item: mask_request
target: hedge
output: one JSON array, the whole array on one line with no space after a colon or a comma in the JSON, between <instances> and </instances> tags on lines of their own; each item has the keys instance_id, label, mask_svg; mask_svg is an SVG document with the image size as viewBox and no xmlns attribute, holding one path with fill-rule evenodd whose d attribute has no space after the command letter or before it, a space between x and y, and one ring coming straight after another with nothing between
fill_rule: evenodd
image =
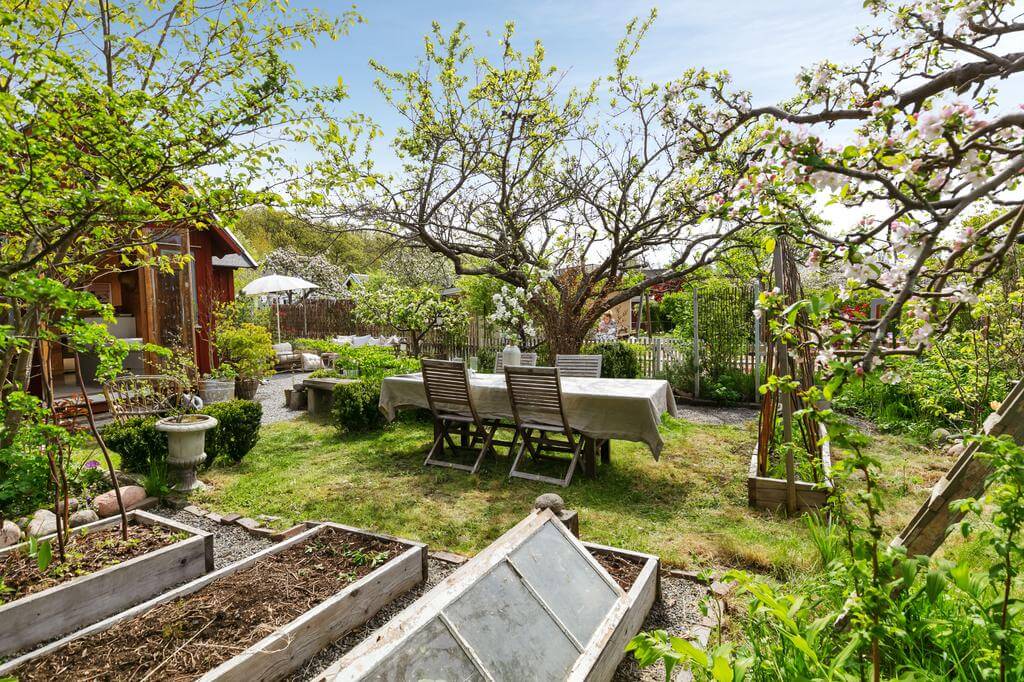
<instances>
[{"instance_id":1,"label":"hedge","mask_svg":"<svg viewBox=\"0 0 1024 682\"><path fill-rule=\"evenodd\" d=\"M222 457L236 463L241 461L258 441L263 407L258 402L246 400L233 400L206 406L202 412L217 419L218 426L206 432L205 450L207 454L206 467ZM144 473L149 471L151 462L162 463L167 457L167 436L155 429L156 417L135 417L127 420L123 423L113 422L104 427L101 432L107 446L121 456L121 466L123 470Z\"/></svg>"},{"instance_id":2,"label":"hedge","mask_svg":"<svg viewBox=\"0 0 1024 682\"><path fill-rule=\"evenodd\" d=\"M588 344L583 347L582 354L602 355L601 377L609 378L637 378L640 374L640 350L637 345L623 342L602 342Z\"/></svg>"}]
</instances>

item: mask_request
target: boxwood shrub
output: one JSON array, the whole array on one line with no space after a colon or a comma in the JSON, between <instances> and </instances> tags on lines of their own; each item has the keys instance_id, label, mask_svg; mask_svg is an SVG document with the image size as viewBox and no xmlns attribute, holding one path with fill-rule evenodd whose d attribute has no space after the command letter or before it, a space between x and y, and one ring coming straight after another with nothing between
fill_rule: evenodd
<instances>
[{"instance_id":1,"label":"boxwood shrub","mask_svg":"<svg viewBox=\"0 0 1024 682\"><path fill-rule=\"evenodd\" d=\"M206 432L205 450L207 454L206 467L218 459L227 459L235 463L239 463L258 441L263 407L258 402L247 400L233 400L206 406L202 412L218 419L218 426ZM102 434L105 442L109 448L121 456L121 466L124 470L141 473L149 473L151 463L163 463L167 456L167 439L165 434L156 430L156 417L134 417L122 423L114 422L103 427Z\"/></svg>"},{"instance_id":2,"label":"boxwood shrub","mask_svg":"<svg viewBox=\"0 0 1024 682\"><path fill-rule=\"evenodd\" d=\"M384 417L378 408L381 389L381 377L369 376L356 381L337 384L333 389L332 412L333 422L341 433L366 431L381 427L384 423Z\"/></svg>"},{"instance_id":3,"label":"boxwood shrub","mask_svg":"<svg viewBox=\"0 0 1024 682\"><path fill-rule=\"evenodd\" d=\"M636 345L623 342L602 342L585 345L581 352L585 354L602 355L602 361L601 376L609 378L637 378L640 373L640 358L639 349Z\"/></svg>"},{"instance_id":4,"label":"boxwood shrub","mask_svg":"<svg viewBox=\"0 0 1024 682\"><path fill-rule=\"evenodd\" d=\"M218 419L218 426L207 432L206 442L207 464L211 464L218 459L225 458L236 464L253 448L259 439L262 414L262 406L259 402L248 400L233 400L212 404L203 409L203 413Z\"/></svg>"},{"instance_id":5,"label":"boxwood shrub","mask_svg":"<svg viewBox=\"0 0 1024 682\"><path fill-rule=\"evenodd\" d=\"M121 456L121 468L128 471L143 473L150 471L150 461L163 462L167 456L167 440L165 434L156 430L155 425L157 421L155 417L132 417L121 423L115 421L102 428L101 433L108 448Z\"/></svg>"}]
</instances>

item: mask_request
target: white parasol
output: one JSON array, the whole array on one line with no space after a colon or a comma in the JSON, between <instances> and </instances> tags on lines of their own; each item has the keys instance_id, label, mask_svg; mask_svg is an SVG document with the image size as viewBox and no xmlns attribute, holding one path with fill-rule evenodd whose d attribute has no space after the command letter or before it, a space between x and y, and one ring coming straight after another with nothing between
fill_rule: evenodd
<instances>
[{"instance_id":1,"label":"white parasol","mask_svg":"<svg viewBox=\"0 0 1024 682\"><path fill-rule=\"evenodd\" d=\"M255 296L265 294L306 290L318 288L316 285L301 278L274 274L261 277L250 282L242 289L242 293L249 296ZM279 301L274 301L277 307L276 314L278 343L281 339Z\"/></svg>"}]
</instances>

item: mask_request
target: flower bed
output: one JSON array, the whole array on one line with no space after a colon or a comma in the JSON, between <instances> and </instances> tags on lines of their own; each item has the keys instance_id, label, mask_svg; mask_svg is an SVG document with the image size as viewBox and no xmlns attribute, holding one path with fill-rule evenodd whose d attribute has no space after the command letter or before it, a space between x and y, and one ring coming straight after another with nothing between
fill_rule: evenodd
<instances>
[{"instance_id":1,"label":"flower bed","mask_svg":"<svg viewBox=\"0 0 1024 682\"><path fill-rule=\"evenodd\" d=\"M125 675L136 679L152 675L160 679L277 679L296 669L321 648L369 619L384 605L426 579L426 546L332 524L321 524L268 549L0 667L0 676L12 675L22 680L53 679L72 669L78 677L101 678Z\"/></svg>"},{"instance_id":2,"label":"flower bed","mask_svg":"<svg viewBox=\"0 0 1024 682\"><path fill-rule=\"evenodd\" d=\"M74 528L66 550L66 562L52 564L43 572L26 553L27 543L0 550L0 577L12 592L2 595L4 602L0 607L0 656L11 654L93 623L212 570L212 535L196 529L140 511L129 512L130 536L127 544L119 538L120 517L113 517Z\"/></svg>"}]
</instances>

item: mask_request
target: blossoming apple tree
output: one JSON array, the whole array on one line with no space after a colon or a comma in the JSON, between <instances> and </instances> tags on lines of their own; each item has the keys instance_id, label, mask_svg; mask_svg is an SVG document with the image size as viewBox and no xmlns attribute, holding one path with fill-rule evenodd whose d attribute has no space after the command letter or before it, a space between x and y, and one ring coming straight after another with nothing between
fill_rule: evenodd
<instances>
[{"instance_id":1,"label":"blossoming apple tree","mask_svg":"<svg viewBox=\"0 0 1024 682\"><path fill-rule=\"evenodd\" d=\"M723 78L699 70L675 86L695 95L689 105L670 112L675 124L684 130L692 154L713 153L735 135L757 135L763 155L750 165L730 200L732 206L753 204L789 215L789 224L782 230L806 250L808 266L842 268L845 282L836 292L802 301L820 358L840 383L847 375L872 371L893 355L921 353L936 335L944 333L998 271L1024 226L1024 202L1018 190L1024 162L1024 110L1000 96L999 88L1024 70L1024 54L1008 48L1024 29L1012 2L932 0L908 4L871 0L866 5L878 22L854 39L865 50L864 60L847 66L825 61L800 73L798 95L784 106L751 107L749 93L729 90ZM860 292L870 292L884 299L880 316L867 320L845 314L843 303ZM783 332L797 317L770 291L764 296L764 307L775 311L776 326ZM890 332L899 325L907 332L905 342L892 344ZM830 212L844 216L830 223L820 217ZM712 214L729 221L732 207ZM992 214L983 224L975 219L982 214Z\"/></svg>"}]
</instances>

